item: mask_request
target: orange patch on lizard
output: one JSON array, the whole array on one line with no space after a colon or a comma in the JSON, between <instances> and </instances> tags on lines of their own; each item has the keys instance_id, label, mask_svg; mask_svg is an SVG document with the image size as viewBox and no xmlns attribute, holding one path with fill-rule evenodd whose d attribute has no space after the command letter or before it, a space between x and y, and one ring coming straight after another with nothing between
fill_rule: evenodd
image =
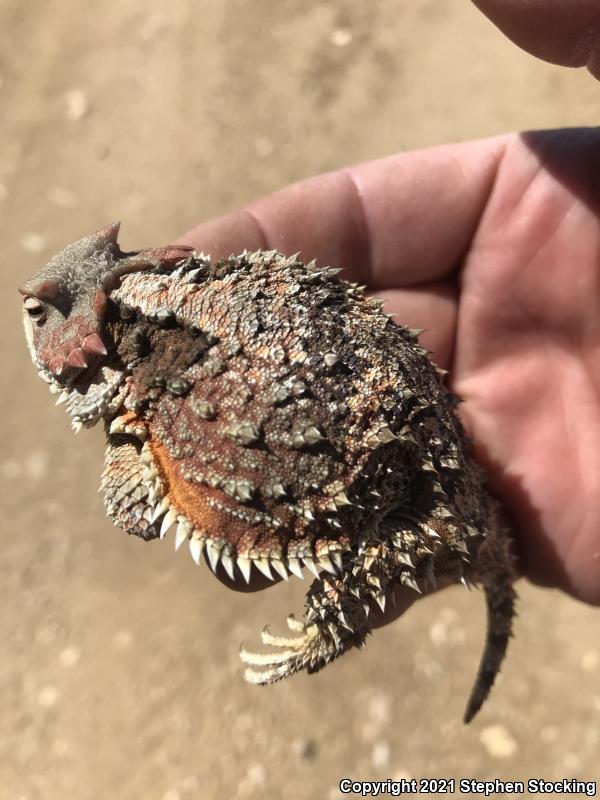
<instances>
[{"instance_id":1,"label":"orange patch on lizard","mask_svg":"<svg viewBox=\"0 0 600 800\"><path fill-rule=\"evenodd\" d=\"M192 484L181 476L177 462L171 458L167 449L157 440L151 438L150 445L156 467L165 485L167 497L173 507L189 521L200 535L229 542L235 546L237 554L244 555L253 547L256 541L264 531L264 527L259 525L251 525L227 513L221 506L232 507L233 502L223 491L201 484Z\"/></svg>"}]
</instances>

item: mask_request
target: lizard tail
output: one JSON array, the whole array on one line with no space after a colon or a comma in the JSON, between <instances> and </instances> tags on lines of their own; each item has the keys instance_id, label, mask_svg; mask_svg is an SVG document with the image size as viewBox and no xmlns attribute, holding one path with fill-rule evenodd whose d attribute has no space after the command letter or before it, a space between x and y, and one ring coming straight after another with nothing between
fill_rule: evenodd
<instances>
[{"instance_id":1,"label":"lizard tail","mask_svg":"<svg viewBox=\"0 0 600 800\"><path fill-rule=\"evenodd\" d=\"M517 595L512 585L517 576L516 561L508 528L497 518L495 527L479 548L474 569L474 577L482 583L485 593L487 612L487 626L486 639L476 680L469 698L463 719L465 723L470 722L481 707L488 695L502 664L512 632L512 625L515 612L514 606Z\"/></svg>"},{"instance_id":2,"label":"lizard tail","mask_svg":"<svg viewBox=\"0 0 600 800\"><path fill-rule=\"evenodd\" d=\"M478 671L477 677L469 698L463 719L465 723L469 723L479 710L487 697L498 673L506 652L512 629L512 621L515 613L514 608L516 597L516 593L512 585L513 577L508 572L500 574L496 573L494 581L486 582L484 586L487 610L487 629L486 640Z\"/></svg>"}]
</instances>

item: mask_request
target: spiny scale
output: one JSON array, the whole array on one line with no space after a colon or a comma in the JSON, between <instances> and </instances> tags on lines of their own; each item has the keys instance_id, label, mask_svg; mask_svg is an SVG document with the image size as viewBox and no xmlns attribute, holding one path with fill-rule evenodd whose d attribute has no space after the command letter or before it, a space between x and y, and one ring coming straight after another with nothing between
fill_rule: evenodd
<instances>
[{"instance_id":1,"label":"spiny scale","mask_svg":"<svg viewBox=\"0 0 600 800\"><path fill-rule=\"evenodd\" d=\"M287 619L293 638L262 633L268 653L241 652L249 682L267 684L303 669L313 673L352 647L362 647L372 625L372 610L384 610L398 585L419 592L435 584L436 576L485 586L490 628L478 678L465 716L470 719L484 700L501 663L512 624L514 571L510 545L454 410L457 401L445 389L442 376L418 342L420 331L398 326L360 286L339 280L338 270L307 265L273 251L241 254L216 262L180 246L123 254L117 243L118 225L112 225L66 248L22 288L27 338L34 364L68 411L76 429L104 420L108 442L101 486L110 518L126 531L146 539L160 539L173 532L175 549L187 542L191 558L234 580L249 582L255 570L272 581L312 573L303 620Z\"/></svg>"}]
</instances>

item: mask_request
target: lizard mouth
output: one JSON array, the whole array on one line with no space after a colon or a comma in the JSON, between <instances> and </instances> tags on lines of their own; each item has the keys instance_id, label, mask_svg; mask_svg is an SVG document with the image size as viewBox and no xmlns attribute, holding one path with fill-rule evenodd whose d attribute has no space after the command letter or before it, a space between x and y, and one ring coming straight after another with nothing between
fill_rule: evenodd
<instances>
[{"instance_id":1,"label":"lizard mouth","mask_svg":"<svg viewBox=\"0 0 600 800\"><path fill-rule=\"evenodd\" d=\"M71 414L74 428L77 432L82 426L91 427L97 423L110 409L111 404L115 402L119 389L125 380L125 376L122 370L113 368L103 363L99 368L92 372L88 371L80 376L69 393L66 402L66 410Z\"/></svg>"},{"instance_id":2,"label":"lizard mouth","mask_svg":"<svg viewBox=\"0 0 600 800\"><path fill-rule=\"evenodd\" d=\"M54 366L52 358L47 364L36 358L36 366L39 375L49 386L52 393L70 393L75 390L85 393L86 388L91 384L102 363L107 360L104 356L97 355L86 358L85 365L79 366L66 365L57 370Z\"/></svg>"},{"instance_id":3,"label":"lizard mouth","mask_svg":"<svg viewBox=\"0 0 600 800\"><path fill-rule=\"evenodd\" d=\"M94 374L98 371L101 361L101 357L95 357L87 363L85 367L76 367L70 366L57 372L52 369L41 364L38 364L38 371L45 380L60 391L70 392L75 389L85 387L91 380Z\"/></svg>"},{"instance_id":4,"label":"lizard mouth","mask_svg":"<svg viewBox=\"0 0 600 800\"><path fill-rule=\"evenodd\" d=\"M57 405L64 403L67 411L72 418L73 427L77 431L84 427L93 427L108 410L125 378L122 370L110 366L105 358L98 356L90 360L89 364L85 369L69 368L57 376L43 365L38 363L38 371L43 380L49 384L50 391L54 394L58 394Z\"/></svg>"},{"instance_id":5,"label":"lizard mouth","mask_svg":"<svg viewBox=\"0 0 600 800\"><path fill-rule=\"evenodd\" d=\"M95 375L97 374L102 363L106 361L105 357L98 355L88 360L87 366L78 368L77 367L68 369L64 374L66 379L64 387L68 391L78 390L79 391L85 391L93 381ZM61 382L59 377L59 384Z\"/></svg>"},{"instance_id":6,"label":"lizard mouth","mask_svg":"<svg viewBox=\"0 0 600 800\"><path fill-rule=\"evenodd\" d=\"M72 376L97 365L99 359L108 355L108 351L100 335L95 331L84 328L81 332L81 324L74 334L69 330L70 336L63 338L54 331L48 335L48 343L43 349L41 359L48 371L60 382L63 375L67 376L66 381Z\"/></svg>"}]
</instances>

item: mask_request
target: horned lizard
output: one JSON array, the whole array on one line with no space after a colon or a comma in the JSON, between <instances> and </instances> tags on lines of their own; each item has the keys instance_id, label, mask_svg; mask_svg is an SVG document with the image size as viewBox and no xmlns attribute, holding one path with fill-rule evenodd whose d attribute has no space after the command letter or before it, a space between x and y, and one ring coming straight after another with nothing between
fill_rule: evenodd
<instances>
[{"instance_id":1,"label":"horned lizard","mask_svg":"<svg viewBox=\"0 0 600 800\"><path fill-rule=\"evenodd\" d=\"M464 717L468 722L480 708L500 667L511 631L514 570L509 536L497 518L497 504L485 490L483 473L471 458L468 441L455 411L457 401L417 340L419 332L398 325L360 287L337 278L337 269L315 267L274 251L247 252L215 262L183 245L125 253L117 243L119 224L113 224L66 247L21 288L28 345L38 372L65 405L76 430L103 421L108 439L101 485L108 514L119 527L146 540L161 538L173 527L176 548L186 542L196 563L204 553L213 571L223 568L231 579L250 579L253 568L270 578L301 576L304 567L314 574L302 621L287 618L294 636L261 635L269 653L241 652L249 682L267 684L303 669L313 673L354 646L362 646L371 628L375 602L382 608L398 584L419 592L440 577L483 584L487 603L488 632L479 672Z\"/></svg>"}]
</instances>

